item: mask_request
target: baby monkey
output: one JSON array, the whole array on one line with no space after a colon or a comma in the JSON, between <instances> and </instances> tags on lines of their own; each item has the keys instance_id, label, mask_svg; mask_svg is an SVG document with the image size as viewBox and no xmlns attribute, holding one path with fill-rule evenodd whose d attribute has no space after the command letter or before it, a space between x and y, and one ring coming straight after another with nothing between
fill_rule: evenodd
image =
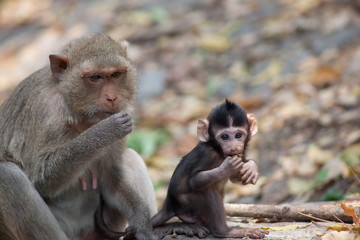
<instances>
[{"instance_id":1,"label":"baby monkey","mask_svg":"<svg viewBox=\"0 0 360 240\"><path fill-rule=\"evenodd\" d=\"M200 225L206 227L213 236L223 238L241 238L245 237L256 238L264 238L268 231L257 229L251 229L231 228L227 226L225 210L223 203L225 182L229 179L233 182L241 182L246 185L251 182L255 184L258 177L258 171L257 164L252 160L246 160L246 149L252 135L257 132L257 123L253 114L246 114L242 107L227 100L225 102L215 107L210 113L207 119L199 120L197 129L199 142L195 148L183 158L176 168L170 182L166 199L163 208L152 219L153 227L161 225L171 218L177 216L182 222Z\"/></svg>"}]
</instances>

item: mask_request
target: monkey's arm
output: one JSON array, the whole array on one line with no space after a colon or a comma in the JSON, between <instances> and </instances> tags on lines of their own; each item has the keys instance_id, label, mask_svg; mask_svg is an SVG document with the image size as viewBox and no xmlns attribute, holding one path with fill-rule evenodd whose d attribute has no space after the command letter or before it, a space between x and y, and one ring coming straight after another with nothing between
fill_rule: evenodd
<instances>
[{"instance_id":1,"label":"monkey's arm","mask_svg":"<svg viewBox=\"0 0 360 240\"><path fill-rule=\"evenodd\" d=\"M43 149L38 158L38 161L42 161L42 164L36 164L40 167L35 171L34 170L31 178L40 193L49 195L58 193L63 187L68 185L75 179L77 180L81 175L83 170L89 166L92 162L87 159L96 159L91 156L102 148L124 137L131 132L131 127L132 125L130 116L124 112L122 113L115 114L91 127L76 137L56 149L52 148Z\"/></svg>"},{"instance_id":2,"label":"monkey's arm","mask_svg":"<svg viewBox=\"0 0 360 240\"><path fill-rule=\"evenodd\" d=\"M190 186L194 189L200 190L204 190L212 187L216 184L224 180L226 180L236 171L242 168L242 167L244 163L241 158L242 157L235 156L233 157L227 157L219 167L204 171L200 171L194 176L189 179Z\"/></svg>"}]
</instances>

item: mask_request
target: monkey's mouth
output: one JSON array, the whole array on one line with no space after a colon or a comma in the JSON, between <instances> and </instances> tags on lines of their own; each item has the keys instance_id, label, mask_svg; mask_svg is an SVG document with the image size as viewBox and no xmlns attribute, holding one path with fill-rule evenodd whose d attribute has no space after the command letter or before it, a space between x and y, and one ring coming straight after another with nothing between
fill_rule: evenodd
<instances>
[{"instance_id":1,"label":"monkey's mouth","mask_svg":"<svg viewBox=\"0 0 360 240\"><path fill-rule=\"evenodd\" d=\"M233 157L235 156L242 157L244 156L243 153L239 152L241 153L232 153L227 155Z\"/></svg>"},{"instance_id":2,"label":"monkey's mouth","mask_svg":"<svg viewBox=\"0 0 360 240\"><path fill-rule=\"evenodd\" d=\"M116 113L116 111L104 111L103 113L109 116L110 116Z\"/></svg>"},{"instance_id":3,"label":"monkey's mouth","mask_svg":"<svg viewBox=\"0 0 360 240\"><path fill-rule=\"evenodd\" d=\"M96 113L95 116L99 118L101 120L105 119L116 113L116 111L100 111Z\"/></svg>"}]
</instances>

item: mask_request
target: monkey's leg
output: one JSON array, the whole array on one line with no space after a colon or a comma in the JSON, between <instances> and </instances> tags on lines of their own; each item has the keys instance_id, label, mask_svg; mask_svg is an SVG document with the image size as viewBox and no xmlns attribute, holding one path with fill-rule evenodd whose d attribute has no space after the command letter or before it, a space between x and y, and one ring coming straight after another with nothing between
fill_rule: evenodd
<instances>
[{"instance_id":1,"label":"monkey's leg","mask_svg":"<svg viewBox=\"0 0 360 240\"><path fill-rule=\"evenodd\" d=\"M149 175L144 161L139 154L132 149L129 148L124 151L123 156L123 165L126 169L125 176L125 181L135 188L136 192L138 192L143 200L145 200L145 202L150 211L150 217L154 216L157 212L157 206L156 197L153 184L152 183Z\"/></svg>"},{"instance_id":2,"label":"monkey's leg","mask_svg":"<svg viewBox=\"0 0 360 240\"><path fill-rule=\"evenodd\" d=\"M153 185L149 176L147 170L145 163L141 156L131 149L126 149L123 154L123 158L122 163L124 171L124 179L121 180L124 181L134 188L134 189L141 197L145 202L147 206L150 211L150 216L156 215L157 210L157 206L155 193ZM110 228L119 231L124 231L127 221L126 216L120 213L116 214L111 214L111 212L116 210L111 209L107 206L104 206L104 215L106 219L105 221L108 222Z\"/></svg>"},{"instance_id":3,"label":"monkey's leg","mask_svg":"<svg viewBox=\"0 0 360 240\"><path fill-rule=\"evenodd\" d=\"M68 239L48 207L37 191L35 189L28 178L16 164L8 162L0 162L0 239L15 240L25 240L29 239L46 240L51 239L68 240Z\"/></svg>"},{"instance_id":4,"label":"monkey's leg","mask_svg":"<svg viewBox=\"0 0 360 240\"><path fill-rule=\"evenodd\" d=\"M157 239L151 233L151 228L150 217L154 215L157 211L157 207L154 189L146 168L146 166L142 158L132 149L126 149L122 156L121 167L121 178L118 183L111 187L114 183L109 182L109 175L104 183L105 188L109 187L114 189L117 193L113 194L117 197L115 204L111 204L115 199L106 198L110 196L105 193L104 198L105 202L104 211L104 219L111 229L119 231L123 231L124 223L128 221L131 228L130 229L135 231L137 239Z\"/></svg>"},{"instance_id":5,"label":"monkey's leg","mask_svg":"<svg viewBox=\"0 0 360 240\"><path fill-rule=\"evenodd\" d=\"M219 238L241 238L248 237L257 239L264 238L269 232L265 230L257 229L252 229L230 228L228 227L226 221L226 216L222 198L220 194L216 191L209 191L207 195L207 200L208 206L205 205L203 209L209 208L204 217L208 220L207 228L208 227L212 235Z\"/></svg>"}]
</instances>

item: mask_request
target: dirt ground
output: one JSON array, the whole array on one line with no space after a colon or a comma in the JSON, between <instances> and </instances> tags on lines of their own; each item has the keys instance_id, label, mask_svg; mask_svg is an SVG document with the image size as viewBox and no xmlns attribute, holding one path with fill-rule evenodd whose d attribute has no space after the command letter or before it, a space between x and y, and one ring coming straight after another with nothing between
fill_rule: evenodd
<instances>
[{"instance_id":1,"label":"dirt ground","mask_svg":"<svg viewBox=\"0 0 360 240\"><path fill-rule=\"evenodd\" d=\"M229 226L238 226L244 228L248 228L279 227L283 227L287 226L289 228L294 227L298 227L297 229L289 230L269 230L270 233L263 239L268 240L310 240L322 239L315 234L324 234L327 226L329 226L329 223L320 222L315 222L311 223L307 222L290 222L268 223L235 223L231 221L227 221ZM168 236L163 239L166 240L174 240L172 239L181 240L199 239L196 237L188 237L178 235L180 236ZM210 236L205 239L213 240L218 239ZM225 238L228 239L235 239L233 238Z\"/></svg>"}]
</instances>

